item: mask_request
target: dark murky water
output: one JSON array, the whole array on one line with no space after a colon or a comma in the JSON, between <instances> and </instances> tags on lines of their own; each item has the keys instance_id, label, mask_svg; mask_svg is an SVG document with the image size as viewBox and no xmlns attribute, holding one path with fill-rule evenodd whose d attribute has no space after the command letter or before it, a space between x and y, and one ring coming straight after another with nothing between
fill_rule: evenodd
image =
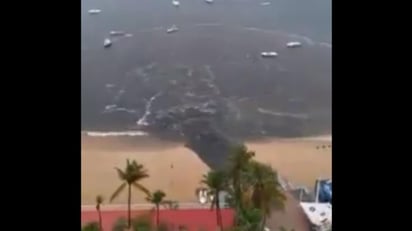
<instances>
[{"instance_id":1,"label":"dark murky water","mask_svg":"<svg viewBox=\"0 0 412 231\"><path fill-rule=\"evenodd\" d=\"M179 8L173 7L170 0L82 0L82 130L118 130L143 129L180 133L183 124L192 119L200 119L209 121L227 133L250 136L259 135L294 136L331 132L331 0L273 0L269 6L260 5L261 1L251 0L216 0L214 4L209 5L202 1L182 1ZM125 37L112 37L113 45L108 49L103 49L103 41L112 30L121 30L132 35ZM263 59L259 53L263 51L276 51L280 56L272 59ZM290 41L300 41L304 46L296 49L288 49L285 44ZM180 30L171 34L165 32L174 23ZM97 15L88 15L87 10L97 8L103 11Z\"/></svg>"}]
</instances>

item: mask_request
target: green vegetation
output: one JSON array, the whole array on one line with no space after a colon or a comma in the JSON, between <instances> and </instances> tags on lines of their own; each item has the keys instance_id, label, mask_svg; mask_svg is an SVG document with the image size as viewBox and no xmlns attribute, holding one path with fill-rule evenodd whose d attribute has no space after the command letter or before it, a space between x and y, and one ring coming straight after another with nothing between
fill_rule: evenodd
<instances>
[{"instance_id":1,"label":"green vegetation","mask_svg":"<svg viewBox=\"0 0 412 231\"><path fill-rule=\"evenodd\" d=\"M141 215L143 216L139 216L132 220L132 230L137 231L150 231L154 230L151 219L150 215Z\"/></svg>"},{"instance_id":2,"label":"green vegetation","mask_svg":"<svg viewBox=\"0 0 412 231\"><path fill-rule=\"evenodd\" d=\"M87 223L84 227L83 225L82 231L100 231L99 228L99 224L96 222L89 222L91 223Z\"/></svg>"},{"instance_id":3,"label":"green vegetation","mask_svg":"<svg viewBox=\"0 0 412 231\"><path fill-rule=\"evenodd\" d=\"M213 198L211 205L211 209L216 208L216 216L217 224L223 231L223 224L221 215L220 206L219 196L222 191L226 188L226 179L225 172L217 170L211 170L205 175L203 177L202 183L203 183L208 187L209 191Z\"/></svg>"},{"instance_id":4,"label":"green vegetation","mask_svg":"<svg viewBox=\"0 0 412 231\"><path fill-rule=\"evenodd\" d=\"M112 231L124 231L127 227L127 220L124 218L119 218L115 223L112 228Z\"/></svg>"},{"instance_id":5,"label":"green vegetation","mask_svg":"<svg viewBox=\"0 0 412 231\"><path fill-rule=\"evenodd\" d=\"M160 222L159 221L159 216L160 205L164 204L165 203L164 198L166 195L163 191L159 190L157 190L146 198L147 201L155 205L156 213L156 227L159 227Z\"/></svg>"},{"instance_id":6,"label":"green vegetation","mask_svg":"<svg viewBox=\"0 0 412 231\"><path fill-rule=\"evenodd\" d=\"M282 226L280 228L279 226L279 231L296 231L293 229L288 230L288 229Z\"/></svg>"},{"instance_id":7,"label":"green vegetation","mask_svg":"<svg viewBox=\"0 0 412 231\"><path fill-rule=\"evenodd\" d=\"M253 160L255 153L248 150L244 145L233 149L231 154L228 159L227 178L228 187L226 189L230 196L229 205L234 209L236 214L235 223L235 230L244 231L263 231L265 227L267 216L268 218L273 210L280 210L284 209L284 202L286 198L281 189L278 181L277 172L268 165L263 164Z\"/></svg>"},{"instance_id":8,"label":"green vegetation","mask_svg":"<svg viewBox=\"0 0 412 231\"><path fill-rule=\"evenodd\" d=\"M219 196L221 192L226 191L229 195L226 202L229 206L235 210L235 225L225 231L263 231L265 228L266 220L271 214L272 210L283 210L286 198L280 188L276 171L271 166L258 162L254 160L255 153L249 150L244 146L234 147L227 161L227 166L225 170L211 170L203 176L202 183L208 188L209 194L213 199L211 205L211 210L216 209L216 223L220 230L223 230L223 224L221 212L221 201ZM128 191L128 212L127 221L123 218L119 219L114 225L112 231L119 231L129 230L140 231L153 231L151 216L141 216L132 220L131 217L131 189L133 185L136 188L147 195L146 200L154 205L156 213L156 225L155 230L160 231L168 231L168 226L160 222L160 206L163 205L170 209L177 209L179 205L175 201L165 200L166 193L158 189L152 193L139 183L143 179L149 177L146 169L135 161L130 162L128 159L124 170L116 168L119 178L123 182L110 197L110 203L127 187ZM96 207L99 217L99 222L89 223L82 228L82 231L102 231L101 206L103 202L103 196L96 196ZM186 226L180 225L177 230L187 230ZM281 226L280 231L287 230Z\"/></svg>"},{"instance_id":9,"label":"green vegetation","mask_svg":"<svg viewBox=\"0 0 412 231\"><path fill-rule=\"evenodd\" d=\"M142 164L138 164L134 159L131 163L127 158L125 170L118 169L120 168L115 168L118 174L120 180L124 181L116 190L112 195L110 199L110 202L114 200L127 186L128 190L128 219L127 228L131 229L131 192L132 184L136 188L143 192L148 196L150 195L150 191L138 182L143 179L149 177L147 171Z\"/></svg>"}]
</instances>

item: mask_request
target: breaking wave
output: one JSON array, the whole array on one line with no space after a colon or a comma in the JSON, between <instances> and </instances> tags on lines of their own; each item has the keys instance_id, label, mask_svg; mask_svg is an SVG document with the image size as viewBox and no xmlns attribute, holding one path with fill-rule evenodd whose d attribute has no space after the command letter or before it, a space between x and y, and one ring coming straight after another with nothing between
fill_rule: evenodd
<instances>
[{"instance_id":1,"label":"breaking wave","mask_svg":"<svg viewBox=\"0 0 412 231\"><path fill-rule=\"evenodd\" d=\"M104 132L86 131L87 132L82 132L83 135L94 137L109 137L128 136L133 136L131 137L138 136L145 136L150 135L146 132L140 131L120 131Z\"/></svg>"}]
</instances>

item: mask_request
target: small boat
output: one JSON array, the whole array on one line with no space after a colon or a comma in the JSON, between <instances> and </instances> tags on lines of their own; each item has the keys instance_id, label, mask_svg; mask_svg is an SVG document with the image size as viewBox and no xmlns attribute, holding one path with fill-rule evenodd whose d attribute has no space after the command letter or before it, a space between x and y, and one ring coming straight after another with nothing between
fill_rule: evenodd
<instances>
[{"instance_id":1,"label":"small boat","mask_svg":"<svg viewBox=\"0 0 412 231\"><path fill-rule=\"evenodd\" d=\"M112 45L112 41L110 39L106 38L104 41L103 46L106 48L110 47Z\"/></svg>"},{"instance_id":2,"label":"small boat","mask_svg":"<svg viewBox=\"0 0 412 231\"><path fill-rule=\"evenodd\" d=\"M261 56L264 57L277 57L278 55L278 53L276 52L271 51L273 52L261 52Z\"/></svg>"},{"instance_id":3,"label":"small boat","mask_svg":"<svg viewBox=\"0 0 412 231\"><path fill-rule=\"evenodd\" d=\"M179 7L180 6L180 2L176 0L173 0L172 3L175 7Z\"/></svg>"},{"instance_id":4,"label":"small boat","mask_svg":"<svg viewBox=\"0 0 412 231\"><path fill-rule=\"evenodd\" d=\"M125 32L123 31L110 31L110 35L113 36L121 36L125 35Z\"/></svg>"},{"instance_id":5,"label":"small boat","mask_svg":"<svg viewBox=\"0 0 412 231\"><path fill-rule=\"evenodd\" d=\"M101 10L99 9L91 9L87 12L90 14L92 14L92 15L101 13Z\"/></svg>"},{"instance_id":6,"label":"small boat","mask_svg":"<svg viewBox=\"0 0 412 231\"><path fill-rule=\"evenodd\" d=\"M271 5L271 2L261 2L260 5L263 6L267 6Z\"/></svg>"},{"instance_id":7,"label":"small boat","mask_svg":"<svg viewBox=\"0 0 412 231\"><path fill-rule=\"evenodd\" d=\"M289 42L285 45L289 48L295 48L300 47L303 45L299 42L295 41L291 42Z\"/></svg>"},{"instance_id":8,"label":"small boat","mask_svg":"<svg viewBox=\"0 0 412 231\"><path fill-rule=\"evenodd\" d=\"M178 31L178 29L176 25L172 25L171 27L167 29L167 33L172 33Z\"/></svg>"},{"instance_id":9,"label":"small boat","mask_svg":"<svg viewBox=\"0 0 412 231\"><path fill-rule=\"evenodd\" d=\"M215 1L213 0L205 0L206 3L211 4Z\"/></svg>"}]
</instances>

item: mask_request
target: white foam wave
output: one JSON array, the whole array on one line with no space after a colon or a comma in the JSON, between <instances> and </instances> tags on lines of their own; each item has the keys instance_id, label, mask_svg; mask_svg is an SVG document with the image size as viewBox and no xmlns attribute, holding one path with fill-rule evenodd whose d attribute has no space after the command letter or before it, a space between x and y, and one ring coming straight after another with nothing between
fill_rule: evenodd
<instances>
[{"instance_id":1,"label":"white foam wave","mask_svg":"<svg viewBox=\"0 0 412 231\"><path fill-rule=\"evenodd\" d=\"M290 117L298 119L308 119L308 115L304 114L300 114L285 112L277 112L262 108L258 108L258 112L262 113L263 114L267 114L275 116L286 117Z\"/></svg>"},{"instance_id":2,"label":"white foam wave","mask_svg":"<svg viewBox=\"0 0 412 231\"><path fill-rule=\"evenodd\" d=\"M332 44L324 42L319 43L320 46L323 46L328 48L332 48Z\"/></svg>"},{"instance_id":3,"label":"white foam wave","mask_svg":"<svg viewBox=\"0 0 412 231\"><path fill-rule=\"evenodd\" d=\"M147 126L150 124L147 122L147 118L151 113L151 107L154 100L162 94L161 92L158 92L150 98L148 102L146 103L145 112L141 118L135 123L140 126Z\"/></svg>"},{"instance_id":4,"label":"white foam wave","mask_svg":"<svg viewBox=\"0 0 412 231\"><path fill-rule=\"evenodd\" d=\"M85 132L81 132L84 134L88 136L95 137L109 137L126 136L144 136L148 135L148 133L141 131L128 131L104 132L98 132L89 131Z\"/></svg>"},{"instance_id":5,"label":"white foam wave","mask_svg":"<svg viewBox=\"0 0 412 231\"><path fill-rule=\"evenodd\" d=\"M209 78L207 79L205 79L207 83L208 86L212 89L213 89L214 93L218 95L220 95L220 89L213 83L216 78L216 77L213 71L212 70L210 65L206 65L203 67L205 67L207 74L208 72Z\"/></svg>"},{"instance_id":6,"label":"white foam wave","mask_svg":"<svg viewBox=\"0 0 412 231\"><path fill-rule=\"evenodd\" d=\"M135 111L137 110L124 108L123 107L119 107L115 104L110 104L112 105L106 105L104 111L101 113L105 113L120 112L124 112L133 114L137 112Z\"/></svg>"},{"instance_id":7,"label":"white foam wave","mask_svg":"<svg viewBox=\"0 0 412 231\"><path fill-rule=\"evenodd\" d=\"M261 2L260 5L263 6L267 6L271 5L271 2Z\"/></svg>"},{"instance_id":8,"label":"white foam wave","mask_svg":"<svg viewBox=\"0 0 412 231\"><path fill-rule=\"evenodd\" d=\"M109 88L114 88L115 86L115 84L112 84L108 83L104 85L106 86L104 87L111 89Z\"/></svg>"},{"instance_id":9,"label":"white foam wave","mask_svg":"<svg viewBox=\"0 0 412 231\"><path fill-rule=\"evenodd\" d=\"M311 38L303 35L295 34L291 34L283 31L277 30L272 30L260 28L252 27L244 27L241 29L247 30L260 32L268 34L274 34L272 35L281 34L286 35L291 38L298 39L296 40L301 40L307 44L311 46L316 44L320 46L331 48L333 46L329 43L323 42L316 42Z\"/></svg>"},{"instance_id":10,"label":"white foam wave","mask_svg":"<svg viewBox=\"0 0 412 231\"><path fill-rule=\"evenodd\" d=\"M125 92L125 90L123 89L121 89L115 94L114 99L115 102L119 101L121 97L122 97Z\"/></svg>"},{"instance_id":11,"label":"white foam wave","mask_svg":"<svg viewBox=\"0 0 412 231\"><path fill-rule=\"evenodd\" d=\"M312 39L306 36L295 34L289 34L289 37L300 39L301 39L306 42L306 43L310 45L314 45L315 43Z\"/></svg>"},{"instance_id":12,"label":"white foam wave","mask_svg":"<svg viewBox=\"0 0 412 231\"><path fill-rule=\"evenodd\" d=\"M218 23L199 23L194 25L196 26L194 27L198 27L211 26L221 26L224 24Z\"/></svg>"}]
</instances>

